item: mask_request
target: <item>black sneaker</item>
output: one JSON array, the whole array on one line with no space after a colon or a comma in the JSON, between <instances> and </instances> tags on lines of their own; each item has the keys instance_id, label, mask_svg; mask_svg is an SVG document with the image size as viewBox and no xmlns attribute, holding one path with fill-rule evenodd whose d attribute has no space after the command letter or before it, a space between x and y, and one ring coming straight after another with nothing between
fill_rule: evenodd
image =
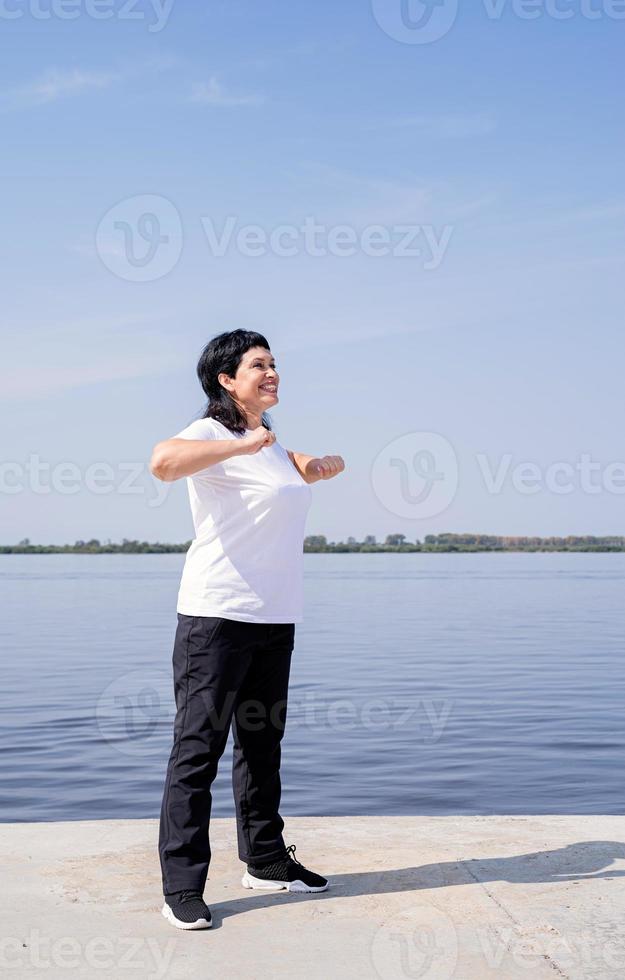
<instances>
[{"instance_id":1,"label":"black sneaker","mask_svg":"<svg viewBox=\"0 0 625 980\"><path fill-rule=\"evenodd\" d=\"M247 869L242 879L242 885L247 888L262 889L285 889L292 892L318 892L326 890L328 886L327 879L305 868L298 860L293 857L296 845L292 844L288 848L285 856L265 864L260 867L248 864Z\"/></svg>"},{"instance_id":2,"label":"black sneaker","mask_svg":"<svg viewBox=\"0 0 625 980\"><path fill-rule=\"evenodd\" d=\"M163 916L172 924L179 929L190 930L204 929L212 926L212 919L209 907L205 904L201 893L196 890L186 890L174 895L166 896L162 911Z\"/></svg>"}]
</instances>

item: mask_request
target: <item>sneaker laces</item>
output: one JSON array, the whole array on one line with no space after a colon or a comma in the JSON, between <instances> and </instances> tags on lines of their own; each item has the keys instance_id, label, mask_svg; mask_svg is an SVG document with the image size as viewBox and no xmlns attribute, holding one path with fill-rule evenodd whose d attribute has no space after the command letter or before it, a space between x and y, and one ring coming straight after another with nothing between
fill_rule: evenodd
<instances>
[{"instance_id":1,"label":"sneaker laces","mask_svg":"<svg viewBox=\"0 0 625 980\"><path fill-rule=\"evenodd\" d=\"M291 860L299 865L303 868L304 866L295 856L296 844L291 844L286 850L285 861Z\"/></svg>"},{"instance_id":2,"label":"sneaker laces","mask_svg":"<svg viewBox=\"0 0 625 980\"><path fill-rule=\"evenodd\" d=\"M304 870L308 870L294 855L297 846L293 844L287 847L285 853L272 861L267 861L260 865L254 865L260 872L264 868L270 868L278 867L285 870L289 867L289 862L293 862L299 865Z\"/></svg>"}]
</instances>

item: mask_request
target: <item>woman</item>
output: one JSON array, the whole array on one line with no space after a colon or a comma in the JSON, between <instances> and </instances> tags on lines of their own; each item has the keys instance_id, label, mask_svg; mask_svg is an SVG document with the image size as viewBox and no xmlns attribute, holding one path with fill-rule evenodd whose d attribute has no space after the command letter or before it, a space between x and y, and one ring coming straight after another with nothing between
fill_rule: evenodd
<instances>
[{"instance_id":1,"label":"woman","mask_svg":"<svg viewBox=\"0 0 625 980\"><path fill-rule=\"evenodd\" d=\"M345 468L341 456L314 457L286 450L278 442L264 413L278 402L279 374L264 335L239 329L213 337L202 352L196 371L209 401L204 416L153 448L151 473L168 482L186 476L196 536L187 553L178 596L173 661L177 712L161 810L159 848L165 901L161 912L175 927L187 930L211 927L211 912L202 898L211 856L209 837L211 786L232 725L234 741L232 777L236 811L239 858L248 865L241 883L248 888L317 892L328 888L328 880L304 867L294 856L295 844L286 847L281 833L285 825L279 814L281 742L285 722L289 673L296 624L303 619L303 536L312 494L308 484L333 477Z\"/></svg>"}]
</instances>

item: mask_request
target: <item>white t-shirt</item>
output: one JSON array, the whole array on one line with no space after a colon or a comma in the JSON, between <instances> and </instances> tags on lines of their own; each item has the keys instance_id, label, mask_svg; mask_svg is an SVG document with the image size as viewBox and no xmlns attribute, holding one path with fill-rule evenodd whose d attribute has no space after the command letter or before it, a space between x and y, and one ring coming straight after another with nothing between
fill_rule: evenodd
<instances>
[{"instance_id":1,"label":"white t-shirt","mask_svg":"<svg viewBox=\"0 0 625 980\"><path fill-rule=\"evenodd\" d=\"M196 536L187 553L178 595L177 612L193 616L216 616L240 621L266 623L298 623L303 621L303 542L307 513L312 501L312 491L293 464L286 451L277 440L270 446L265 446L255 454L234 456L187 477L187 485ZM216 419L202 418L191 423L174 437L192 439L242 439Z\"/></svg>"}]
</instances>

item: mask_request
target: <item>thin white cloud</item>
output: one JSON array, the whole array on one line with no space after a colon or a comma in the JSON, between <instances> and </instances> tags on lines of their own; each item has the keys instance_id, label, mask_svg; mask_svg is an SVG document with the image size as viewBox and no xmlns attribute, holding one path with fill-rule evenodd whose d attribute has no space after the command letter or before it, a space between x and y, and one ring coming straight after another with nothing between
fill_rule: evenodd
<instances>
[{"instance_id":1,"label":"thin white cloud","mask_svg":"<svg viewBox=\"0 0 625 980\"><path fill-rule=\"evenodd\" d=\"M583 221L601 221L606 220L619 219L625 216L625 202L613 202L608 204L599 204L573 210L566 216L566 220Z\"/></svg>"},{"instance_id":2,"label":"thin white cloud","mask_svg":"<svg viewBox=\"0 0 625 980\"><path fill-rule=\"evenodd\" d=\"M161 73L175 67L179 63L176 58L166 53L162 53L156 56L112 69L99 71L77 68L64 70L52 69L45 74L22 85L0 92L0 111L15 111L55 103L63 99L79 96L90 91L105 90L116 84L138 77Z\"/></svg>"},{"instance_id":3,"label":"thin white cloud","mask_svg":"<svg viewBox=\"0 0 625 980\"><path fill-rule=\"evenodd\" d=\"M219 107L230 107L259 105L265 101L264 96L258 93L252 93L244 95L238 95L227 92L216 77L212 76L207 82L194 83L190 97L192 102Z\"/></svg>"},{"instance_id":4,"label":"thin white cloud","mask_svg":"<svg viewBox=\"0 0 625 980\"><path fill-rule=\"evenodd\" d=\"M521 234L562 235L567 227L573 224L579 227L596 223L606 227L611 222L618 222L620 229L625 212L625 202L614 201L609 203L592 203L582 207L550 212L539 204L536 212L527 214L523 212L495 221L486 229L489 234L498 238L518 239Z\"/></svg>"},{"instance_id":5,"label":"thin white cloud","mask_svg":"<svg viewBox=\"0 0 625 980\"><path fill-rule=\"evenodd\" d=\"M298 200L304 199L306 212L322 222L339 224L346 223L358 227L370 224L397 225L420 223L439 225L455 222L463 217L478 214L489 209L496 198L492 191L485 191L442 179L437 180L418 178L403 180L345 170L324 164L308 162L297 171L286 172Z\"/></svg>"},{"instance_id":6,"label":"thin white cloud","mask_svg":"<svg viewBox=\"0 0 625 980\"><path fill-rule=\"evenodd\" d=\"M496 121L489 113L470 113L468 114L438 114L434 115L420 114L397 118L390 121L390 125L397 128L409 128L428 138L445 139L461 139L488 135L494 132L496 128Z\"/></svg>"},{"instance_id":7,"label":"thin white cloud","mask_svg":"<svg viewBox=\"0 0 625 980\"><path fill-rule=\"evenodd\" d=\"M60 99L75 96L89 90L107 88L121 80L123 76L121 72L97 72L74 69L70 71L50 71L45 75L23 86L14 88L0 94L0 108L4 111L18 110L55 102Z\"/></svg>"}]
</instances>

